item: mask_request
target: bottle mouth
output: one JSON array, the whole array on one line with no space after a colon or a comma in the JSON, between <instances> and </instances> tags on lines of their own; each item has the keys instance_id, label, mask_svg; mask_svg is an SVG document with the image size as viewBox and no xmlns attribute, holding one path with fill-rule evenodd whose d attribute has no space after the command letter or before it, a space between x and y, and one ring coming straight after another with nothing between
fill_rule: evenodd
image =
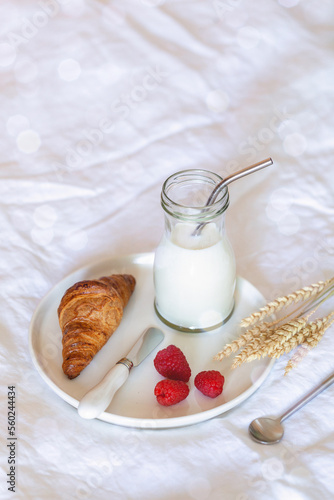
<instances>
[{"instance_id":1,"label":"bottle mouth","mask_svg":"<svg viewBox=\"0 0 334 500\"><path fill-rule=\"evenodd\" d=\"M229 194L227 186L222 189L214 203L207 205L206 204L210 195L218 183L222 181L222 177L215 173L202 169L189 169L177 172L167 178L162 187L161 198L161 205L166 213L183 221L192 222L206 222L213 218L218 216L225 212L229 205Z\"/></svg>"}]
</instances>

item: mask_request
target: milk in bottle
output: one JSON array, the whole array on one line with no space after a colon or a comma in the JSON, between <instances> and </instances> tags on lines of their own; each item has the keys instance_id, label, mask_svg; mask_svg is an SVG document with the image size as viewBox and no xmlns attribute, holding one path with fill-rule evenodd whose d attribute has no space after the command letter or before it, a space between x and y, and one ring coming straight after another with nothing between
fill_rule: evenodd
<instances>
[{"instance_id":1,"label":"milk in bottle","mask_svg":"<svg viewBox=\"0 0 334 500\"><path fill-rule=\"evenodd\" d=\"M173 175L165 182L162 192L162 206L165 212L165 229L161 242L156 250L154 265L155 307L158 316L168 325L183 331L196 332L216 328L225 322L232 312L234 303L233 297L235 288L236 272L234 253L226 235L224 224L224 213L228 206L228 191L226 187L214 205L205 208L205 201L212 190L221 179L218 175L204 170L188 170ZM194 233L199 223L204 223L199 234Z\"/></svg>"}]
</instances>

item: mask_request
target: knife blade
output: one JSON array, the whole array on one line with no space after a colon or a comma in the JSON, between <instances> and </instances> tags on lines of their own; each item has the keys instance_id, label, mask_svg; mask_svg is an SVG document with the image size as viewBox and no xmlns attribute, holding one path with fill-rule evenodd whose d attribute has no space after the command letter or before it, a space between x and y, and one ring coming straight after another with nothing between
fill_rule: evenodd
<instances>
[{"instance_id":1,"label":"knife blade","mask_svg":"<svg viewBox=\"0 0 334 500\"><path fill-rule=\"evenodd\" d=\"M164 337L164 333L156 327L150 327L145 330L126 356L120 359L111 369L99 383L87 392L81 400L78 407L78 412L81 417L87 419L97 418L109 405L118 389L125 383L133 366L137 366L160 344Z\"/></svg>"}]
</instances>

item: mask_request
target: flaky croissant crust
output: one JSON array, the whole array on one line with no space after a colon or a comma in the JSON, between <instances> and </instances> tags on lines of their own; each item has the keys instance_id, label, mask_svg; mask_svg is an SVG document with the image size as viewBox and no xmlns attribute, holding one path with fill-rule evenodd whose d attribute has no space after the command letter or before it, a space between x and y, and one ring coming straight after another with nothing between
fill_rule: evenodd
<instances>
[{"instance_id":1,"label":"flaky croissant crust","mask_svg":"<svg viewBox=\"0 0 334 500\"><path fill-rule=\"evenodd\" d=\"M95 280L87 280L78 282L67 290L61 300L58 310L59 323L62 331L63 359L63 372L71 379L77 377L84 368L88 365L95 355L105 344L120 324L123 315L123 311L129 300L135 287L135 278L130 275L112 275Z\"/></svg>"}]
</instances>

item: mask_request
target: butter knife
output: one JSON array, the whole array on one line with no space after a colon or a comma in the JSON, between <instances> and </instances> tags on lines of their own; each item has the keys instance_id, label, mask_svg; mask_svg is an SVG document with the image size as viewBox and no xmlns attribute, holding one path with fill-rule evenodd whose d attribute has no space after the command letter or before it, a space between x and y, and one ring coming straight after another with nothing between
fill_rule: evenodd
<instances>
[{"instance_id":1,"label":"butter knife","mask_svg":"<svg viewBox=\"0 0 334 500\"><path fill-rule=\"evenodd\" d=\"M164 337L164 333L156 327L150 327L143 332L128 354L117 362L99 383L87 392L79 403L78 412L81 417L87 419L97 418L109 405L118 389L125 383L133 366L137 366L160 344Z\"/></svg>"}]
</instances>

